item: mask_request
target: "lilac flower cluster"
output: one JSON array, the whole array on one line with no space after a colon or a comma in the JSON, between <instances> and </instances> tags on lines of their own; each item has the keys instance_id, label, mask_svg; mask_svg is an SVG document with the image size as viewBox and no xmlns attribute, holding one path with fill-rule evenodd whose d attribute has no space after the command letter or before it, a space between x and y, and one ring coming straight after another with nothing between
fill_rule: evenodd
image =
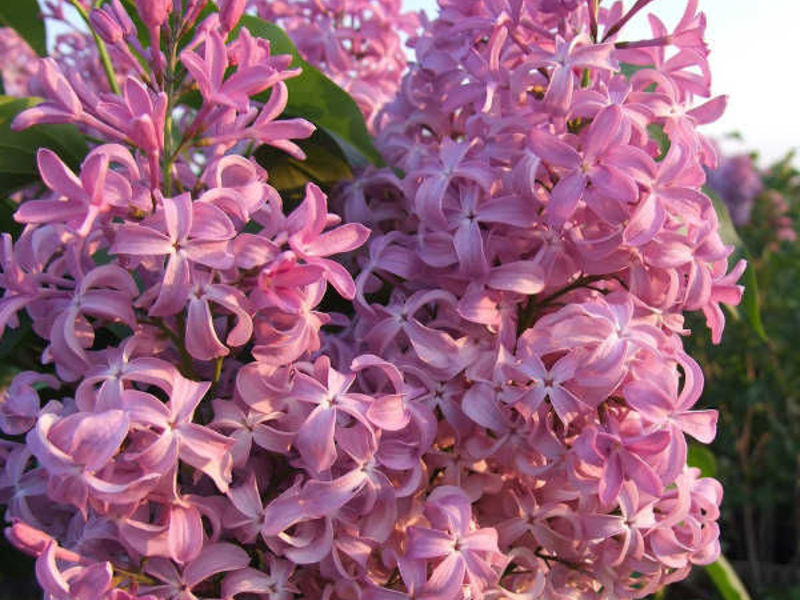
<instances>
[{"instance_id":1,"label":"lilac flower cluster","mask_svg":"<svg viewBox=\"0 0 800 600\"><path fill-rule=\"evenodd\" d=\"M99 140L75 173L50 149L37 154L43 193L21 204L14 218L25 227L17 241L4 233L0 257L0 331L27 322L43 342L41 370L19 372L0 401L0 430L17 441L0 441L0 488L12 543L36 558L36 577L51 600L326 599L639 599L717 558L720 484L687 465L687 435L707 444L715 435L716 412L692 409L702 390L702 371L682 348L683 311L703 310L717 341L725 324L719 303L738 303L743 262L730 271L711 201L700 191L715 151L696 129L724 109L724 97L693 107L694 98L710 96L703 16L692 0L674 32L652 16L653 40L620 42L623 25L643 7L572 0L440 0L441 15L414 42L418 59L375 123L390 169L367 169L332 198L348 222L330 212L324 192L310 183L300 204L289 209L250 150L265 143L303 159L297 142L315 129L305 119L279 119L287 104L287 80L300 74L264 40L236 28L246 2L229 0L207 15L205 1L136 0L150 46L142 41L122 1L112 0L89 16L118 69L120 93L103 92L51 59L41 60L33 83L46 100L18 115L14 127L72 122ZM339 49L398 60L384 27L398 15L396 2L341 3L330 24L355 23ZM326 3L270 3L317 32ZM351 315L323 310L325 294L352 301ZM394 63L381 74L349 73L367 86L397 75ZM335 256L348 253L355 279ZM319 59L336 76L336 60Z\"/></svg>"},{"instance_id":2,"label":"lilac flower cluster","mask_svg":"<svg viewBox=\"0 0 800 600\"><path fill-rule=\"evenodd\" d=\"M417 57L396 101L386 108L377 141L399 178L388 172L369 173L344 189L337 200L346 216L370 225L374 233L357 275L357 317L351 338L360 352L369 351L398 366L439 421L431 446L422 456L431 493L405 519L414 522L386 565L399 568L406 594L435 598L640 598L686 575L691 565L712 563L719 551L717 521L721 487L687 465L687 435L706 444L716 435L716 411L692 409L702 390L702 371L682 349L683 311L703 310L717 342L725 325L720 303L738 304L743 261L728 273L729 248L722 243L711 201L701 191L705 166L715 164L715 150L696 128L720 116L726 99L711 97L703 17L693 0L672 32L651 15L652 39L626 43L620 36L626 22L648 2L638 2L626 12L621 3L523 1L496 2L440 0L441 15L414 43Z\"/></svg>"},{"instance_id":3,"label":"lilac flower cluster","mask_svg":"<svg viewBox=\"0 0 800 600\"><path fill-rule=\"evenodd\" d=\"M410 36L416 32L418 21L417 14L402 11L402 0L248 0L248 6L253 8L259 16L285 28L304 58L322 70L353 97L365 116L368 126L372 129L381 108L395 97L406 67L407 59L402 36Z\"/></svg>"},{"instance_id":4,"label":"lilac flower cluster","mask_svg":"<svg viewBox=\"0 0 800 600\"><path fill-rule=\"evenodd\" d=\"M763 190L763 185L760 174L756 168L752 157L748 154L738 154L729 156L722 156L716 169L708 172L708 185L717 192L729 210L733 223L738 226L744 225L749 222L756 198Z\"/></svg>"}]
</instances>

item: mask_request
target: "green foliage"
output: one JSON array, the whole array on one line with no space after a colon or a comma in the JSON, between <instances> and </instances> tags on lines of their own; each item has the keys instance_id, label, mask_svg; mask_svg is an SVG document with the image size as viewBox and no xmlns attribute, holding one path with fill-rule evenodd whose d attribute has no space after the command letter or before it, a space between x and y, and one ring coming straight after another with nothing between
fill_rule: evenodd
<instances>
[{"instance_id":1,"label":"green foliage","mask_svg":"<svg viewBox=\"0 0 800 600\"><path fill-rule=\"evenodd\" d=\"M38 172L36 160L37 150L41 147L52 148L72 169L76 168L89 150L84 137L76 127L71 125L38 125L22 131L12 131L10 125L14 117L23 110L35 105L42 100L34 98L17 98L6 96L0 96L0 198L5 198L12 192L21 187L38 181Z\"/></svg>"},{"instance_id":2,"label":"green foliage","mask_svg":"<svg viewBox=\"0 0 800 600\"><path fill-rule=\"evenodd\" d=\"M688 461L689 466L699 468L703 477L716 477L718 471L716 459L713 453L707 446L698 443L690 442L688 450Z\"/></svg>"},{"instance_id":3,"label":"green foliage","mask_svg":"<svg viewBox=\"0 0 800 600\"><path fill-rule=\"evenodd\" d=\"M301 58L296 48L287 35L280 27L253 16L245 15L240 22L254 35L270 41L272 54L290 54L294 57L291 66L293 68L301 67L303 71L301 75L286 81L289 92L286 116L306 118L323 130L339 144L351 164L368 163L383 165L383 160L378 150L374 147L361 112L353 99L343 90L319 71Z\"/></svg>"},{"instance_id":4,"label":"green foliage","mask_svg":"<svg viewBox=\"0 0 800 600\"><path fill-rule=\"evenodd\" d=\"M741 259L747 260L748 266L743 277L745 290L740 307L747 322L762 341L767 341L767 334L764 328L761 312L758 279L753 261L753 257L749 250L746 242L741 238L734 225L727 207L714 191L707 187L703 190L712 200L714 207L719 219L720 234L724 243L735 247L735 251L728 261L733 265ZM732 309L733 314L738 315L738 311Z\"/></svg>"},{"instance_id":5,"label":"green foliage","mask_svg":"<svg viewBox=\"0 0 800 600\"><path fill-rule=\"evenodd\" d=\"M36 0L18 0L14 1L6 0L0 3L0 26L13 28L40 56L46 56L46 34L45 23L41 16L40 8Z\"/></svg>"},{"instance_id":6,"label":"green foliage","mask_svg":"<svg viewBox=\"0 0 800 600\"><path fill-rule=\"evenodd\" d=\"M726 242L738 246L734 259L744 255L750 264L741 282L747 289L738 313L742 318L729 319L721 345L713 346L700 316L693 316L688 323L694 334L686 339L687 351L699 361L706 375L706 388L698 408L718 408L720 415L718 436L712 447L717 463L717 476L725 487L721 524L725 554L736 564L746 565L740 570L756 598L786 600L800 597L786 592L791 587L771 576L774 568L800 561L800 384L800 352L796 349L800 333L800 243L792 239L800 228L800 173L788 157L763 173L765 190L756 200L750 223L735 229L724 210L719 210ZM712 580L719 585L729 568L716 565L708 570ZM741 597L726 587L719 590L725 600ZM695 450L690 453L690 462L699 460ZM783 203L786 213L777 208Z\"/></svg>"},{"instance_id":7,"label":"green foliage","mask_svg":"<svg viewBox=\"0 0 800 600\"><path fill-rule=\"evenodd\" d=\"M265 145L258 148L254 155L257 161L268 170L269 183L279 191L285 201L300 201L304 196L306 183L312 182L318 185L327 193L336 183L353 178L352 169L338 143L322 129L317 129L309 139L296 141L306 154L306 159L301 161L278 149Z\"/></svg>"}]
</instances>

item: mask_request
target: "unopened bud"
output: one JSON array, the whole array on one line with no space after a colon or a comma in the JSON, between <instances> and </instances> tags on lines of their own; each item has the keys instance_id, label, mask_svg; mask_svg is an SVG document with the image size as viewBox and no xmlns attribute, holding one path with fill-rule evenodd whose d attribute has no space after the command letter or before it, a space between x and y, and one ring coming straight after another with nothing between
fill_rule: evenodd
<instances>
[{"instance_id":1,"label":"unopened bud","mask_svg":"<svg viewBox=\"0 0 800 600\"><path fill-rule=\"evenodd\" d=\"M220 0L219 4L220 8L220 24L223 30L227 32L231 31L236 25L244 12L246 4L246 0Z\"/></svg>"},{"instance_id":2,"label":"unopened bud","mask_svg":"<svg viewBox=\"0 0 800 600\"><path fill-rule=\"evenodd\" d=\"M171 0L136 0L137 10L144 24L150 29L159 27L165 23L172 10L173 5Z\"/></svg>"},{"instance_id":3,"label":"unopened bud","mask_svg":"<svg viewBox=\"0 0 800 600\"><path fill-rule=\"evenodd\" d=\"M113 0L106 9L110 9L111 13L114 15L115 19L122 29L123 35L126 39L137 35L137 30L132 20L120 0Z\"/></svg>"},{"instance_id":4,"label":"unopened bud","mask_svg":"<svg viewBox=\"0 0 800 600\"><path fill-rule=\"evenodd\" d=\"M94 9L90 15L90 20L92 28L103 41L110 45L114 45L120 42L124 36L124 31L112 14L102 9Z\"/></svg>"}]
</instances>

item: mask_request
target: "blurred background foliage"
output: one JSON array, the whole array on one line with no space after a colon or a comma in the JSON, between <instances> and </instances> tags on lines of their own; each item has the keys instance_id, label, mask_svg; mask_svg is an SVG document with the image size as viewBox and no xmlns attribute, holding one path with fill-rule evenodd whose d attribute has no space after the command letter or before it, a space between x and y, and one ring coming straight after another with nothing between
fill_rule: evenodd
<instances>
[{"instance_id":1,"label":"blurred background foliage","mask_svg":"<svg viewBox=\"0 0 800 600\"><path fill-rule=\"evenodd\" d=\"M709 184L723 204L735 229L738 254L746 255L751 266L747 285L755 275L759 289L755 295L761 323L746 314L744 305L727 313L728 322L721 345L713 346L701 316L693 315L686 324L694 334L686 340L687 351L702 365L707 380L701 407L720 410L718 436L712 446L717 478L723 482L725 493L720 524L723 552L755 600L800 600L800 327L800 172L792 165L793 153L763 171L755 170L755 156L744 154L723 159L717 172L709 174ZM689 579L664 591L657 600L739 600L742 594L720 589L703 569L697 569ZM758 333L762 323L765 337Z\"/></svg>"}]
</instances>

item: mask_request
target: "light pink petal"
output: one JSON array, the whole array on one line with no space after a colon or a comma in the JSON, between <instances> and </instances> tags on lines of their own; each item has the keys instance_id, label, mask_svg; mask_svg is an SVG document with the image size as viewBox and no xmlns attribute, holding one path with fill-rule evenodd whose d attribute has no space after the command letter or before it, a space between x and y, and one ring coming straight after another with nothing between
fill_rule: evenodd
<instances>
[{"instance_id":1,"label":"light pink petal","mask_svg":"<svg viewBox=\"0 0 800 600\"><path fill-rule=\"evenodd\" d=\"M544 103L554 112L558 114L565 114L568 110L573 97L574 83L574 76L571 68L565 66L561 66L555 70L543 99Z\"/></svg>"},{"instance_id":2,"label":"light pink petal","mask_svg":"<svg viewBox=\"0 0 800 600\"><path fill-rule=\"evenodd\" d=\"M498 223L520 227L528 227L535 221L537 214L533 203L514 196L510 197L494 199L486 202L478 206L475 212L478 220L485 223Z\"/></svg>"},{"instance_id":3,"label":"light pink petal","mask_svg":"<svg viewBox=\"0 0 800 600\"><path fill-rule=\"evenodd\" d=\"M360 224L351 223L341 226L321 235L311 242L306 244L303 250L305 253L313 256L324 256L351 251L361 246L366 241L370 234L370 230Z\"/></svg>"},{"instance_id":4,"label":"light pink petal","mask_svg":"<svg viewBox=\"0 0 800 600\"><path fill-rule=\"evenodd\" d=\"M236 509L246 516L255 517L259 515L263 512L263 506L255 477L251 474L242 485L230 488L228 492L228 496Z\"/></svg>"},{"instance_id":5,"label":"light pink petal","mask_svg":"<svg viewBox=\"0 0 800 600\"><path fill-rule=\"evenodd\" d=\"M177 562L183 564L195 559L203 548L204 536L202 519L198 510L194 507L188 506L173 505L170 509L167 540L167 544L170 557Z\"/></svg>"},{"instance_id":6,"label":"light pink petal","mask_svg":"<svg viewBox=\"0 0 800 600\"><path fill-rule=\"evenodd\" d=\"M672 403L665 390L650 382L645 380L635 380L626 384L623 388L623 396L626 402L646 419L655 424L662 423L671 411L672 407Z\"/></svg>"},{"instance_id":7,"label":"light pink petal","mask_svg":"<svg viewBox=\"0 0 800 600\"><path fill-rule=\"evenodd\" d=\"M552 190L550 200L547 206L548 222L555 226L560 226L571 217L583 195L586 188L587 179L586 175L581 172L574 172L561 179Z\"/></svg>"},{"instance_id":8,"label":"light pink petal","mask_svg":"<svg viewBox=\"0 0 800 600\"><path fill-rule=\"evenodd\" d=\"M88 200L87 194L78 178L61 160L53 151L46 148L39 148L37 155L38 169L43 182L52 190L68 198L75 200Z\"/></svg>"},{"instance_id":9,"label":"light pink petal","mask_svg":"<svg viewBox=\"0 0 800 600\"><path fill-rule=\"evenodd\" d=\"M460 593L466 570L465 562L459 553L452 553L447 556L434 570L428 582L431 590L437 594L441 598L456 598Z\"/></svg>"},{"instance_id":10,"label":"light pink petal","mask_svg":"<svg viewBox=\"0 0 800 600\"><path fill-rule=\"evenodd\" d=\"M468 533L463 542L463 547L473 551L481 551L495 553L499 553L498 542L498 535L496 529L488 527Z\"/></svg>"},{"instance_id":11,"label":"light pink petal","mask_svg":"<svg viewBox=\"0 0 800 600\"><path fill-rule=\"evenodd\" d=\"M660 495L663 491L663 485L661 479L650 464L644 461L640 456L627 452L621 452L621 458L626 477L634 482L644 491L656 497Z\"/></svg>"},{"instance_id":12,"label":"light pink petal","mask_svg":"<svg viewBox=\"0 0 800 600\"><path fill-rule=\"evenodd\" d=\"M295 446L309 466L318 472L328 469L335 461L338 456L334 442L334 435L336 420L336 410L320 405L314 409L298 431L295 441Z\"/></svg>"},{"instance_id":13,"label":"light pink petal","mask_svg":"<svg viewBox=\"0 0 800 600\"><path fill-rule=\"evenodd\" d=\"M699 410L695 411L686 411L677 413L675 417L678 425L684 432L701 442L706 444L710 444L716 436L718 413L716 410Z\"/></svg>"},{"instance_id":14,"label":"light pink petal","mask_svg":"<svg viewBox=\"0 0 800 600\"><path fill-rule=\"evenodd\" d=\"M463 396L462 403L462 410L471 420L481 426L497 432L503 432L508 430L509 426L508 420L498 405L494 391L491 386L481 383L474 383Z\"/></svg>"},{"instance_id":15,"label":"light pink petal","mask_svg":"<svg viewBox=\"0 0 800 600\"><path fill-rule=\"evenodd\" d=\"M481 273L486 270L487 262L484 250L484 244L478 223L474 220L465 220L456 230L453 237L453 245L463 272L473 274Z\"/></svg>"},{"instance_id":16,"label":"light pink petal","mask_svg":"<svg viewBox=\"0 0 800 600\"><path fill-rule=\"evenodd\" d=\"M604 540L624 532L625 528L623 520L621 517L613 515L597 514L584 514L579 517L581 523L585 540ZM619 497L621 502L624 494Z\"/></svg>"},{"instance_id":17,"label":"light pink petal","mask_svg":"<svg viewBox=\"0 0 800 600\"><path fill-rule=\"evenodd\" d=\"M639 191L636 181L624 171L616 166L606 164L597 166L591 170L591 190L606 197L624 204L628 204L636 202L639 196Z\"/></svg>"},{"instance_id":18,"label":"light pink petal","mask_svg":"<svg viewBox=\"0 0 800 600\"><path fill-rule=\"evenodd\" d=\"M652 240L662 227L666 218L666 212L654 194L652 194L638 206L625 229L623 235L623 241L627 244L634 246L640 246Z\"/></svg>"},{"instance_id":19,"label":"light pink petal","mask_svg":"<svg viewBox=\"0 0 800 600\"><path fill-rule=\"evenodd\" d=\"M188 235L194 238L198 238L208 240L228 240L234 237L236 233L236 229L228 216L220 209L214 205L206 202L195 202L192 206L192 214L191 229Z\"/></svg>"},{"instance_id":20,"label":"light pink petal","mask_svg":"<svg viewBox=\"0 0 800 600\"><path fill-rule=\"evenodd\" d=\"M187 238L192 227L192 202L190 193L185 193L173 198L162 198L166 227L170 237L173 242L181 242Z\"/></svg>"},{"instance_id":21,"label":"light pink petal","mask_svg":"<svg viewBox=\"0 0 800 600\"><path fill-rule=\"evenodd\" d=\"M212 576L219 573L241 569L247 567L250 562L250 556L241 547L228 543L219 543L205 546L199 556L186 567L183 578L187 586L193 587Z\"/></svg>"},{"instance_id":22,"label":"light pink petal","mask_svg":"<svg viewBox=\"0 0 800 600\"><path fill-rule=\"evenodd\" d=\"M623 478L623 474L622 461L618 453L615 452L607 458L606 462L603 468L603 473L599 485L599 496L601 501L605 504L611 504L617 497L622 486Z\"/></svg>"},{"instance_id":23,"label":"light pink petal","mask_svg":"<svg viewBox=\"0 0 800 600\"><path fill-rule=\"evenodd\" d=\"M309 263L321 266L325 272L325 277L342 297L349 300L353 299L355 295L355 284L352 277L345 267L335 261L321 258L311 258Z\"/></svg>"},{"instance_id":24,"label":"light pink petal","mask_svg":"<svg viewBox=\"0 0 800 600\"><path fill-rule=\"evenodd\" d=\"M699 125L710 123L720 118L726 109L728 97L724 95L716 97L701 105L687 112L687 114L697 120Z\"/></svg>"},{"instance_id":25,"label":"light pink petal","mask_svg":"<svg viewBox=\"0 0 800 600\"><path fill-rule=\"evenodd\" d=\"M217 241L215 240L208 240L194 239L183 243L181 250L190 261L204 265L214 269L224 270L233 266L235 259L230 250L230 242L226 240Z\"/></svg>"},{"instance_id":26,"label":"light pink petal","mask_svg":"<svg viewBox=\"0 0 800 600\"><path fill-rule=\"evenodd\" d=\"M188 260L178 254L173 254L169 258L156 301L149 310L150 315L159 317L172 315L182 310L186 304L190 288L190 270Z\"/></svg>"},{"instance_id":27,"label":"light pink petal","mask_svg":"<svg viewBox=\"0 0 800 600\"><path fill-rule=\"evenodd\" d=\"M171 254L174 248L169 238L162 233L142 225L123 225L117 232L114 243L110 250L111 254L126 254L134 256L157 256Z\"/></svg>"},{"instance_id":28,"label":"light pink petal","mask_svg":"<svg viewBox=\"0 0 800 600\"><path fill-rule=\"evenodd\" d=\"M450 555L454 550L454 538L446 533L441 531L413 526L408 529L408 545L407 554L409 558L435 558Z\"/></svg>"},{"instance_id":29,"label":"light pink petal","mask_svg":"<svg viewBox=\"0 0 800 600\"><path fill-rule=\"evenodd\" d=\"M549 395L553 408L563 423L569 424L583 412L585 411L586 405L579 400L573 393L559 385L550 389Z\"/></svg>"},{"instance_id":30,"label":"light pink petal","mask_svg":"<svg viewBox=\"0 0 800 600\"><path fill-rule=\"evenodd\" d=\"M78 576L71 579L70 584L70 600L97 600L103 593L108 591L112 584L113 572L112 565L108 562L99 562L86 567L81 568Z\"/></svg>"},{"instance_id":31,"label":"light pink petal","mask_svg":"<svg viewBox=\"0 0 800 600\"><path fill-rule=\"evenodd\" d=\"M35 566L36 577L43 590L57 598L68 598L70 592L68 584L58 568L56 561L56 553L57 543L54 541L50 541L41 555L37 558Z\"/></svg>"},{"instance_id":32,"label":"light pink petal","mask_svg":"<svg viewBox=\"0 0 800 600\"><path fill-rule=\"evenodd\" d=\"M671 437L668 431L660 430L637 439L625 441L625 447L631 452L638 454L655 454L660 452L667 447L670 441Z\"/></svg>"},{"instance_id":33,"label":"light pink petal","mask_svg":"<svg viewBox=\"0 0 800 600\"><path fill-rule=\"evenodd\" d=\"M63 223L83 217L86 213L86 208L84 204L76 201L50 200L27 200L21 204L14 214L14 220L19 223L46 223L61 222Z\"/></svg>"},{"instance_id":34,"label":"light pink petal","mask_svg":"<svg viewBox=\"0 0 800 600\"><path fill-rule=\"evenodd\" d=\"M172 385L172 392L170 396L170 403L174 417L177 422L186 422L190 421L197 406L211 387L211 382L200 382L191 380L176 373L173 378Z\"/></svg>"},{"instance_id":35,"label":"light pink petal","mask_svg":"<svg viewBox=\"0 0 800 600\"><path fill-rule=\"evenodd\" d=\"M261 532L264 537L270 537L275 536L292 526L302 521L314 518L309 513L309 509L304 503L300 502L299 493L296 487L292 487L269 503L264 510L263 526Z\"/></svg>"},{"instance_id":36,"label":"light pink petal","mask_svg":"<svg viewBox=\"0 0 800 600\"><path fill-rule=\"evenodd\" d=\"M287 218L287 228L292 236L296 235L301 245L309 243L325 229L327 218L327 207L326 196L319 187L312 183L308 183L306 187L306 195L303 202Z\"/></svg>"},{"instance_id":37,"label":"light pink petal","mask_svg":"<svg viewBox=\"0 0 800 600\"><path fill-rule=\"evenodd\" d=\"M89 195L89 200L92 204L101 205L104 200L103 196L106 194L105 185L109 167L109 161L108 156L101 153L97 153L89 156L83 163L81 168L80 179L83 187Z\"/></svg>"},{"instance_id":38,"label":"light pink petal","mask_svg":"<svg viewBox=\"0 0 800 600\"><path fill-rule=\"evenodd\" d=\"M317 524L316 537L307 536L303 539L298 539L296 544L292 544L294 547L287 548L284 552L286 558L298 564L315 564L319 563L329 555L333 546L334 533L332 523L330 519L326 519L321 523ZM289 541L285 537L283 541Z\"/></svg>"},{"instance_id":39,"label":"light pink petal","mask_svg":"<svg viewBox=\"0 0 800 600\"><path fill-rule=\"evenodd\" d=\"M524 260L505 263L492 269L488 282L489 286L495 289L515 292L527 295L532 295L541 292L545 283L545 271L538 262Z\"/></svg>"},{"instance_id":40,"label":"light pink petal","mask_svg":"<svg viewBox=\"0 0 800 600\"><path fill-rule=\"evenodd\" d=\"M301 491L301 497L309 512L315 518L332 515L348 502L355 497L362 488L367 480L367 474L361 469L357 468L331 481L310 480Z\"/></svg>"},{"instance_id":41,"label":"light pink petal","mask_svg":"<svg viewBox=\"0 0 800 600\"><path fill-rule=\"evenodd\" d=\"M127 414L120 410L112 410L97 414L76 414L71 418L80 418L80 423L74 431L70 448L70 452L76 462L85 465L89 470L94 471L98 470L107 464L119 449L129 430L129 422Z\"/></svg>"},{"instance_id":42,"label":"light pink petal","mask_svg":"<svg viewBox=\"0 0 800 600\"><path fill-rule=\"evenodd\" d=\"M551 165L571 169L577 169L582 163L582 156L571 146L562 141L555 136L539 129L533 129L530 134L530 140L532 149L537 156Z\"/></svg>"},{"instance_id":43,"label":"light pink petal","mask_svg":"<svg viewBox=\"0 0 800 600\"><path fill-rule=\"evenodd\" d=\"M221 586L221 596L226 599L231 599L240 594L258 594L256 595L268 594L274 591L274 583L272 577L263 572L253 568L248 567L231 573L225 576Z\"/></svg>"},{"instance_id":44,"label":"light pink petal","mask_svg":"<svg viewBox=\"0 0 800 600\"><path fill-rule=\"evenodd\" d=\"M459 355L459 349L454 340L446 333L426 327L417 321L413 320L408 323L404 329L417 355L425 362L435 368L447 369Z\"/></svg>"},{"instance_id":45,"label":"light pink petal","mask_svg":"<svg viewBox=\"0 0 800 600\"><path fill-rule=\"evenodd\" d=\"M370 405L367 411L367 416L370 421L383 430L392 431L398 431L404 428L410 422L410 413L406 410L403 395L397 394L381 396L375 399Z\"/></svg>"},{"instance_id":46,"label":"light pink petal","mask_svg":"<svg viewBox=\"0 0 800 600\"><path fill-rule=\"evenodd\" d=\"M600 111L591 124L584 149L586 157L590 160L602 153L616 135L618 135L623 118L622 110L618 104L612 104Z\"/></svg>"},{"instance_id":47,"label":"light pink petal","mask_svg":"<svg viewBox=\"0 0 800 600\"><path fill-rule=\"evenodd\" d=\"M206 300L193 297L189 303L185 340L186 348L190 355L196 359L208 361L229 354L228 348L220 342L215 330L209 305Z\"/></svg>"},{"instance_id":48,"label":"light pink petal","mask_svg":"<svg viewBox=\"0 0 800 600\"><path fill-rule=\"evenodd\" d=\"M185 424L180 427L179 432L180 437L179 456L181 460L203 472L211 478L222 493L226 492L231 479L232 461L230 450L236 441L197 424Z\"/></svg>"}]
</instances>

